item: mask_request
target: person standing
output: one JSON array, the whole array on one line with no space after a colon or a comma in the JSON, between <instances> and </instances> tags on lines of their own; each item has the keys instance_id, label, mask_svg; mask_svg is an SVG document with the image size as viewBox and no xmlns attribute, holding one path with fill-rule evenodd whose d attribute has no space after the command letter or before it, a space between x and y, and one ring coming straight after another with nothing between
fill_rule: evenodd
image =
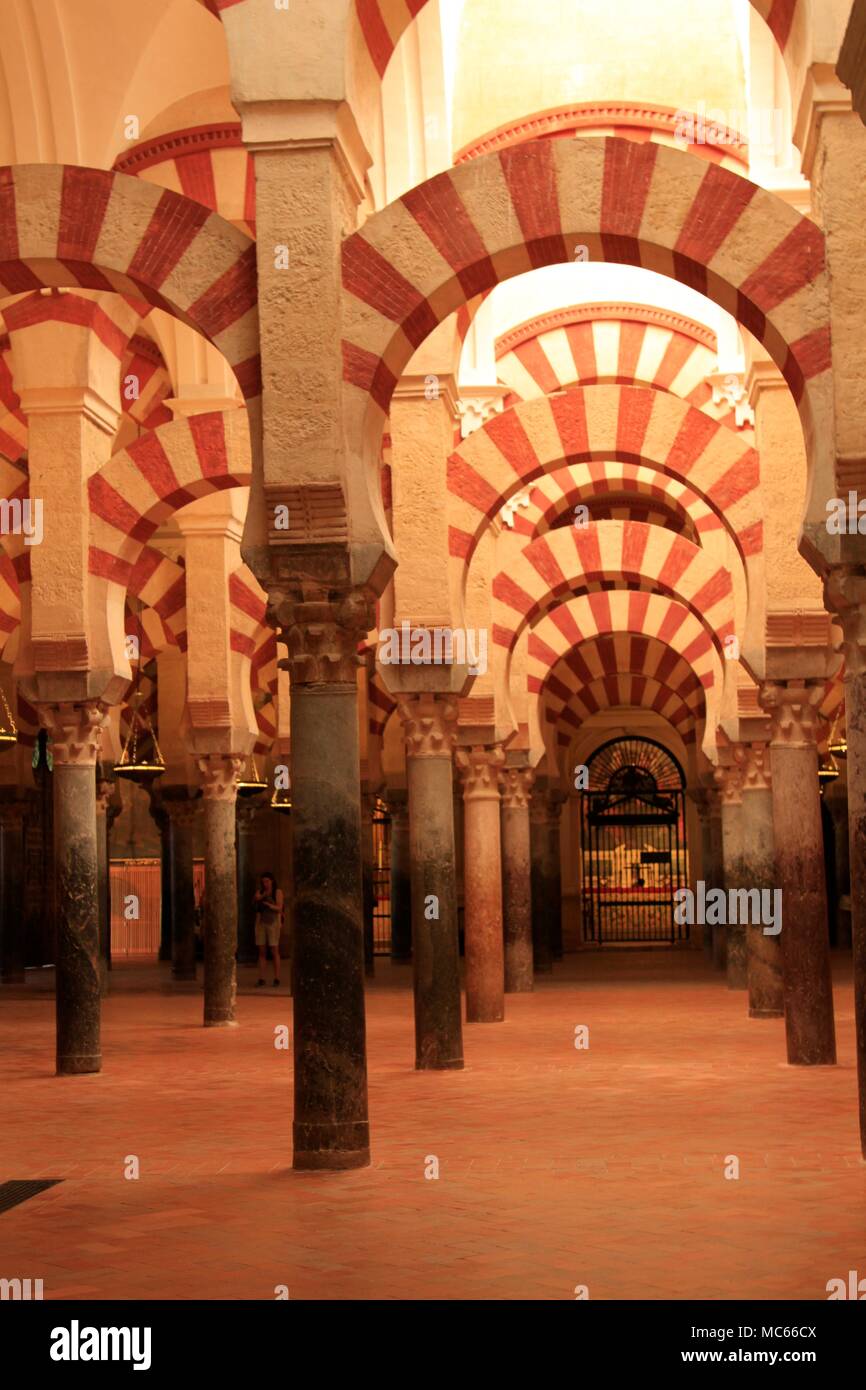
<instances>
[{"instance_id":1,"label":"person standing","mask_svg":"<svg viewBox=\"0 0 866 1390\"><path fill-rule=\"evenodd\" d=\"M257 945L260 977L257 982L257 988L265 985L267 951L271 952L274 969L273 987L280 985L280 963L279 948L283 911L283 895L272 873L265 873L260 876L259 888L254 896L255 912L255 940Z\"/></svg>"}]
</instances>

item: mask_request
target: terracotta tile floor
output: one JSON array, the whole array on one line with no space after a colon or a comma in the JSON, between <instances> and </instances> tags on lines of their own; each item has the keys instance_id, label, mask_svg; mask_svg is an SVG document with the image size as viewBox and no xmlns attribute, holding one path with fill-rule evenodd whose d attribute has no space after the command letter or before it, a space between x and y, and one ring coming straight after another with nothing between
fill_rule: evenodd
<instances>
[{"instance_id":1,"label":"terracotta tile floor","mask_svg":"<svg viewBox=\"0 0 866 1390\"><path fill-rule=\"evenodd\" d=\"M349 1174L297 1175L290 1170L291 1057L274 1048L274 1026L292 1021L286 993L248 988L254 976L244 971L237 1031L200 1029L201 1001L193 986L172 990L165 966L121 966L104 1009L104 1073L62 1080L53 1076L53 1017L44 974L0 993L0 1179L50 1175L66 1181L0 1217L0 1277L43 1277L46 1298L272 1298L278 1284L296 1298L572 1299L576 1285L587 1285L592 1299L826 1298L826 1280L866 1269L866 1171L857 1146L852 990L846 962L835 962L840 1065L834 1069L790 1069L784 1062L783 1023L748 1021L743 994L730 993L697 953L638 952L623 956L573 956L530 996L509 997L505 1024L467 1026L465 1072L416 1074L412 1068L411 969L380 963L367 999L373 1167ZM124 1178L124 1161L132 1154L141 1162L138 1181ZM589 1050L574 1049L574 1029L589 1026ZM728 1154L740 1159L740 1180L723 1177ZM439 1159L439 1180L424 1177L430 1155Z\"/></svg>"}]
</instances>

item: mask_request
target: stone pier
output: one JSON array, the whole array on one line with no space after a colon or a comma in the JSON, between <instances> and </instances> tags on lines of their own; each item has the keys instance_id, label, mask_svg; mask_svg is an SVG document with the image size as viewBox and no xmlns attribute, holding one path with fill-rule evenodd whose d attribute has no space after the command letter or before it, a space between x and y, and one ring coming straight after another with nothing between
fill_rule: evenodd
<instances>
[{"instance_id":1,"label":"stone pier","mask_svg":"<svg viewBox=\"0 0 866 1390\"><path fill-rule=\"evenodd\" d=\"M501 747L474 746L458 749L457 762L463 785L464 817L464 889L465 911L466 1013L467 1022L495 1022L504 1019L504 961L499 773L506 759Z\"/></svg>"}]
</instances>

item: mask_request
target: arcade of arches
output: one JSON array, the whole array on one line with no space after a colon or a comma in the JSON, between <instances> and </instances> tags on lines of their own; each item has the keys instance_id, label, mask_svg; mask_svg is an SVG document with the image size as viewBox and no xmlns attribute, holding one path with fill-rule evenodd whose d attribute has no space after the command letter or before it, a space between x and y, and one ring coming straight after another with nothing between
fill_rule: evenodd
<instances>
[{"instance_id":1,"label":"arcade of arches","mask_svg":"<svg viewBox=\"0 0 866 1390\"><path fill-rule=\"evenodd\" d=\"M177 1103L150 1136L174 1125L204 1076L217 1107L223 1077L246 1077L242 1124L263 1171L366 1169L423 1111L417 1173L449 1134L469 1167L489 1112L490 1143L507 1152L513 1097L541 1089L551 1125L546 1151L571 1150L566 1101L554 1097L588 1011L601 1023L589 1056L603 1068L604 1028L616 1020L619 1084L591 1095L605 1137L598 1163L616 1165L616 1115L627 1111L638 1057L653 1074L646 1036L675 1016L679 1070L738 1090L762 1153L776 1142L808 1150L799 1126L819 1115L827 1144L846 1153L846 1202L866 1158L866 538L857 525L857 496L866 489L866 4L849 0L722 0L672 9L653 0L6 0L0 12L0 824L2 824L2 1177L50 1176L65 1157L80 1176L146 1140L101 1124L118 1104L136 1109L138 1075L164 1083ZM257 990L255 889L266 870L285 894L280 991ZM781 902L781 931L764 920L680 921L682 892L747 889ZM91 1200L72 1172L50 1197L73 1250L77 1205ZM292 1016L291 1053L279 1082L260 1079L272 1067L274 1027ZM196 1094L203 1143L226 1119ZM433 1268L416 1296L460 1296ZM480 1276L470 1296L515 1295ZM729 1273L742 1296L764 1296L745 1273ZM796 1196L772 1189L783 1225ZM713 1130L706 1149L726 1153L730 1139Z\"/></svg>"}]
</instances>

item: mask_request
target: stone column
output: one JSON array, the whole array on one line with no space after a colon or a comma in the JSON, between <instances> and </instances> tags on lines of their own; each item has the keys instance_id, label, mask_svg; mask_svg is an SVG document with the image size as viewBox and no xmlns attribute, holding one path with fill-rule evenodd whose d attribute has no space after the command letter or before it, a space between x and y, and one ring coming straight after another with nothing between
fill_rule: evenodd
<instances>
[{"instance_id":1,"label":"stone column","mask_svg":"<svg viewBox=\"0 0 866 1390\"><path fill-rule=\"evenodd\" d=\"M721 798L717 790L713 788L708 791L710 851L714 872L713 886L724 888L724 861ZM727 944L725 928L710 928L712 935L712 950L714 967L720 971L726 971L727 961Z\"/></svg>"},{"instance_id":2,"label":"stone column","mask_svg":"<svg viewBox=\"0 0 866 1390\"><path fill-rule=\"evenodd\" d=\"M109 832L109 805L113 792L113 781L100 775L99 766L97 770L96 793L97 871L98 883L101 991L104 998L109 993L109 973L111 969L111 915L108 836Z\"/></svg>"},{"instance_id":3,"label":"stone column","mask_svg":"<svg viewBox=\"0 0 866 1390\"><path fill-rule=\"evenodd\" d=\"M164 962L172 960L172 908L171 885L171 822L161 803L154 794L151 799L151 815L160 833L161 859L160 892L161 897L159 961Z\"/></svg>"},{"instance_id":4,"label":"stone column","mask_svg":"<svg viewBox=\"0 0 866 1390\"><path fill-rule=\"evenodd\" d=\"M340 602L305 597L317 591L311 580L299 599L272 588L271 610L289 647L293 800L294 970L294 1168L299 1169L344 1169L367 1166L369 1158L364 985L360 783L357 670L359 641L374 625L374 616L365 595L348 591Z\"/></svg>"},{"instance_id":5,"label":"stone column","mask_svg":"<svg viewBox=\"0 0 866 1390\"><path fill-rule=\"evenodd\" d=\"M775 861L775 849L769 748L765 742L743 744L741 762L744 852L743 857L743 879L745 888L773 893L778 886ZM766 935L762 923L749 923L746 929L749 1002L749 1016L753 1018L776 1018L784 1015L781 934Z\"/></svg>"},{"instance_id":6,"label":"stone column","mask_svg":"<svg viewBox=\"0 0 866 1390\"><path fill-rule=\"evenodd\" d=\"M537 787L532 796L529 811L530 825L531 885L530 890L534 972L538 974L552 973L552 959L550 922L553 911L553 894L549 862L548 808L543 790Z\"/></svg>"},{"instance_id":7,"label":"stone column","mask_svg":"<svg viewBox=\"0 0 866 1390\"><path fill-rule=\"evenodd\" d=\"M170 824L170 877L172 941L172 978L178 981L190 981L196 979L195 901L193 861L194 857L194 827L198 812L199 800L190 797L185 789L164 789L162 805Z\"/></svg>"},{"instance_id":8,"label":"stone column","mask_svg":"<svg viewBox=\"0 0 866 1390\"><path fill-rule=\"evenodd\" d=\"M728 894L742 885L744 841L742 795L742 782L739 766L731 766L717 769L716 778L720 788L724 887ZM746 989L748 985L746 935L746 924L729 921L724 929L726 940L726 974L728 989Z\"/></svg>"},{"instance_id":9,"label":"stone column","mask_svg":"<svg viewBox=\"0 0 866 1390\"><path fill-rule=\"evenodd\" d=\"M239 756L215 753L197 758L202 780L205 838L204 986L204 1027L226 1027L235 1026L237 926L237 887L235 810L237 794L237 778L245 760Z\"/></svg>"},{"instance_id":10,"label":"stone column","mask_svg":"<svg viewBox=\"0 0 866 1390\"><path fill-rule=\"evenodd\" d=\"M255 941L255 916L253 899L256 888L256 879L253 869L252 843L255 820L262 803L259 798L237 799L236 806L236 847L238 947L237 958L240 963L253 963L257 957Z\"/></svg>"},{"instance_id":11,"label":"stone column","mask_svg":"<svg viewBox=\"0 0 866 1390\"><path fill-rule=\"evenodd\" d=\"M375 946L374 923L375 906L373 821L375 804L375 797L368 793L363 793L361 799L362 861L362 881L364 924L363 938L364 950L364 969L366 978L373 978L375 974Z\"/></svg>"},{"instance_id":12,"label":"stone column","mask_svg":"<svg viewBox=\"0 0 866 1390\"><path fill-rule=\"evenodd\" d=\"M843 897L851 898L849 805L847 769L844 759L840 759L840 778L823 786L823 799L832 819L836 870L835 939L837 947L850 950L852 943L850 910L842 909L840 902Z\"/></svg>"},{"instance_id":13,"label":"stone column","mask_svg":"<svg viewBox=\"0 0 866 1390\"><path fill-rule=\"evenodd\" d=\"M711 815L711 801L717 798L716 790L701 786L689 789L688 793L696 805L701 831L701 869L702 877L707 889L721 887L721 865L715 861L716 846L714 842ZM702 945L704 953L711 964L714 960L714 930L711 924L704 923L702 927Z\"/></svg>"},{"instance_id":14,"label":"stone column","mask_svg":"<svg viewBox=\"0 0 866 1390\"><path fill-rule=\"evenodd\" d=\"M416 1069L462 1069L463 1060L452 783L452 758L456 737L458 700L433 693L401 696L397 703L405 734L409 821L409 856L411 868L412 945L415 1014Z\"/></svg>"},{"instance_id":15,"label":"stone column","mask_svg":"<svg viewBox=\"0 0 866 1390\"><path fill-rule=\"evenodd\" d=\"M563 959L562 910L562 887L560 841L560 820L562 807L565 797L559 790L548 791L546 802L547 806L547 836L546 861L550 884L549 922L550 934L550 949L552 960L557 961Z\"/></svg>"},{"instance_id":16,"label":"stone column","mask_svg":"<svg viewBox=\"0 0 866 1390\"><path fill-rule=\"evenodd\" d=\"M505 767L500 780L502 799L502 859L505 972L505 993L531 992L533 988L533 940L532 931L530 831L529 808L534 771L526 765Z\"/></svg>"},{"instance_id":17,"label":"stone column","mask_svg":"<svg viewBox=\"0 0 866 1390\"><path fill-rule=\"evenodd\" d=\"M861 1152L866 1159L866 573L853 570L834 570L824 589L827 609L838 615L843 634L842 650L845 658L845 693L847 756L849 859L855 1019Z\"/></svg>"},{"instance_id":18,"label":"stone column","mask_svg":"<svg viewBox=\"0 0 866 1390\"><path fill-rule=\"evenodd\" d=\"M464 817L464 890L465 912L466 1012L468 1022L501 1021L504 1017L504 957L499 773L506 757L500 747L474 746L457 750L457 762L463 785Z\"/></svg>"},{"instance_id":19,"label":"stone column","mask_svg":"<svg viewBox=\"0 0 866 1390\"><path fill-rule=\"evenodd\" d=\"M25 983L26 951L26 910L24 886L25 826L28 806L26 801L16 798L0 800L0 832L2 836L2 848L0 852L2 878L0 908L2 915L0 958L0 982L7 984Z\"/></svg>"},{"instance_id":20,"label":"stone column","mask_svg":"<svg viewBox=\"0 0 866 1390\"><path fill-rule=\"evenodd\" d=\"M391 907L391 959L398 962L408 962L412 955L412 916L408 794L407 790L393 790L388 793L388 802L391 819L390 858Z\"/></svg>"},{"instance_id":21,"label":"stone column","mask_svg":"<svg viewBox=\"0 0 866 1390\"><path fill-rule=\"evenodd\" d=\"M107 708L99 701L76 703L38 703L40 717L49 734L53 759L55 861L57 879L56 1048L58 1076L101 1071L100 1015L101 1011L98 862L96 815L96 765L101 731Z\"/></svg>"},{"instance_id":22,"label":"stone column","mask_svg":"<svg viewBox=\"0 0 866 1390\"><path fill-rule=\"evenodd\" d=\"M836 1054L821 816L817 773L816 712L824 693L824 682L792 681L763 684L759 701L772 720L770 756L777 876L782 893L783 921L781 936L785 1020L788 1062L795 1065L830 1065L836 1062Z\"/></svg>"}]
</instances>

